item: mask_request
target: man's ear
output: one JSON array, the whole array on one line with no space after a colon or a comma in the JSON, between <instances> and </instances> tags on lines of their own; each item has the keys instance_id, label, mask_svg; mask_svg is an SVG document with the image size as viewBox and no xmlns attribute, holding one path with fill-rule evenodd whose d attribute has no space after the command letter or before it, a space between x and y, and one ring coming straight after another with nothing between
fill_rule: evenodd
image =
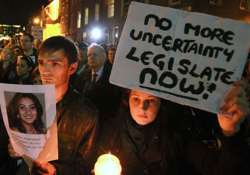
<instances>
[{"instance_id":1,"label":"man's ear","mask_svg":"<svg viewBox=\"0 0 250 175\"><path fill-rule=\"evenodd\" d=\"M70 66L70 70L68 71L70 71L70 75L74 74L76 71L78 67L78 62L74 62L76 63L72 63Z\"/></svg>"}]
</instances>

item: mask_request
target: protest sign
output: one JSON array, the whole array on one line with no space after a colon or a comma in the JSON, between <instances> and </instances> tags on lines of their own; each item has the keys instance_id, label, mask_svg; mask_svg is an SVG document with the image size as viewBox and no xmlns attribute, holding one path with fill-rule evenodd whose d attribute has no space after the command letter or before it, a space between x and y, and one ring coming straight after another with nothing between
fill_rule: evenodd
<instances>
[{"instance_id":1,"label":"protest sign","mask_svg":"<svg viewBox=\"0 0 250 175\"><path fill-rule=\"evenodd\" d=\"M128 14L116 52L115 59L110 78L110 82L116 85L132 89L135 88L144 90L162 98L178 103L217 113L224 97L233 82L240 79L243 71L250 45L250 25L242 22L229 19L225 19L200 13L189 12L180 10L135 2L131 2Z\"/></svg>"},{"instance_id":2,"label":"protest sign","mask_svg":"<svg viewBox=\"0 0 250 175\"><path fill-rule=\"evenodd\" d=\"M15 152L22 156L26 161L28 158L42 162L46 162L58 159L57 126L56 117L56 110L55 93L54 86L50 85L20 85L4 84L0 84L0 93L1 111L3 118L4 123L12 145Z\"/></svg>"}]
</instances>

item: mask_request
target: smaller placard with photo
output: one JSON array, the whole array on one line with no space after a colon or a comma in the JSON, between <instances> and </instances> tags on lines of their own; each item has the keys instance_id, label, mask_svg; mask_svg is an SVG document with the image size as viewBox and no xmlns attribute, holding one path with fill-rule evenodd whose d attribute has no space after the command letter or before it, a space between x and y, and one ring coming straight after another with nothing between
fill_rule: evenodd
<instances>
[{"instance_id":1,"label":"smaller placard with photo","mask_svg":"<svg viewBox=\"0 0 250 175\"><path fill-rule=\"evenodd\" d=\"M50 85L22 85L0 84L0 90L1 112L6 129L13 147L14 151L26 158L29 158L33 160L45 161L49 161L58 159L57 127L56 120L56 110L55 93L54 86Z\"/></svg>"}]
</instances>

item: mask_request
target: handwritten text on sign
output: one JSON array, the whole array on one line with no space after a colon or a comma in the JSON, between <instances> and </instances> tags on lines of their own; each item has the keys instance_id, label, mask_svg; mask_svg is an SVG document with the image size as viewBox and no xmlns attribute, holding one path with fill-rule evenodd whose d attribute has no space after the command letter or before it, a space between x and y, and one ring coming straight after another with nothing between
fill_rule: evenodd
<instances>
[{"instance_id":1,"label":"handwritten text on sign","mask_svg":"<svg viewBox=\"0 0 250 175\"><path fill-rule=\"evenodd\" d=\"M118 47L111 75L110 81L115 84L129 88L137 88L142 89L161 97L175 102L188 105L213 112L217 112L222 99L232 83L236 80L240 79L244 66L250 44L250 26L240 22L197 13L193 13L169 8L133 2L130 7L128 15Z\"/></svg>"}]
</instances>

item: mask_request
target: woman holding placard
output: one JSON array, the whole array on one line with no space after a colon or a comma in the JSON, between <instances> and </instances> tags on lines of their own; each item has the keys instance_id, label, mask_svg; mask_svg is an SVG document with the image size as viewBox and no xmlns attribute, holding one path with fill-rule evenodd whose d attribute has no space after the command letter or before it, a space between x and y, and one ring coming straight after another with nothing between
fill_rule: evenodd
<instances>
[{"instance_id":1,"label":"woman holding placard","mask_svg":"<svg viewBox=\"0 0 250 175\"><path fill-rule=\"evenodd\" d=\"M116 155L121 163L122 171L121 175L161 175L165 174L178 175L187 174L198 175L243 175L246 171L250 172L248 166L250 159L250 152L242 138L242 134L241 126L246 117L249 113L249 108L245 91L247 85L243 83L239 83L233 88L225 99L225 104L222 106L221 111L217 116L217 120L219 128L217 149L209 148L203 141L184 133L181 124L184 113L179 111L183 107L165 101L160 98L143 91L134 89L129 91L128 96L128 106L123 108L116 120L108 121L104 125L103 131L100 140L97 157L102 154L109 153ZM172 111L173 108L178 109L177 111Z\"/></svg>"}]
</instances>

